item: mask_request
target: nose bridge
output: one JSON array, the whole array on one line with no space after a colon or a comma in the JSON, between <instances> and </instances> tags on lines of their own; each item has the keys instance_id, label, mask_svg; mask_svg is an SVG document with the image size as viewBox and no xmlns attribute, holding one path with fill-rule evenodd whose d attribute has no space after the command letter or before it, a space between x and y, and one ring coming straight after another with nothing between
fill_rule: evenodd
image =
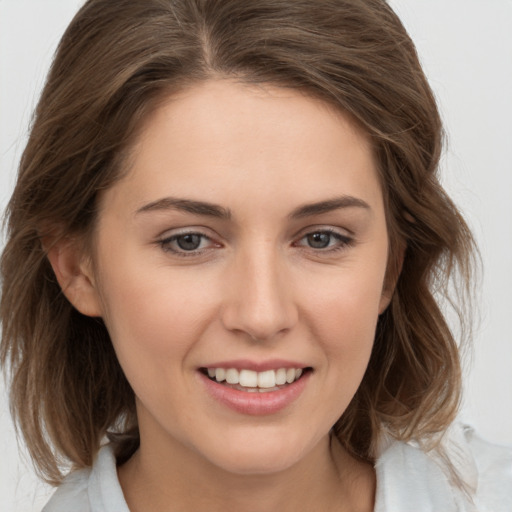
<instances>
[{"instance_id":1,"label":"nose bridge","mask_svg":"<svg viewBox=\"0 0 512 512\"><path fill-rule=\"evenodd\" d=\"M267 241L260 241L238 255L234 263L234 267L230 280L230 291L224 305L224 323L228 330L246 332L251 338L259 340L266 340L291 328L297 319L297 311L294 301L292 283L284 261L284 257L272 243Z\"/></svg>"}]
</instances>

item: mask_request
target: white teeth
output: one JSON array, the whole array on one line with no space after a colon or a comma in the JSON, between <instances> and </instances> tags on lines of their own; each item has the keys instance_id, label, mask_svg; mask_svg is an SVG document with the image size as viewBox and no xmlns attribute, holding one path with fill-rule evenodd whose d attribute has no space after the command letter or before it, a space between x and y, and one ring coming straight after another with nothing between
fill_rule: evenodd
<instances>
[{"instance_id":1,"label":"white teeth","mask_svg":"<svg viewBox=\"0 0 512 512\"><path fill-rule=\"evenodd\" d=\"M303 368L280 368L276 370L270 370L259 372L246 369L238 370L234 368L207 368L208 376L220 383L224 381L229 384L234 385L239 385L247 389L247 391L257 391L258 389L269 389L291 383L300 378L303 373Z\"/></svg>"},{"instance_id":2,"label":"white teeth","mask_svg":"<svg viewBox=\"0 0 512 512\"><path fill-rule=\"evenodd\" d=\"M270 388L275 387L276 383L276 377L274 369L258 373L258 387L263 388Z\"/></svg>"},{"instance_id":3,"label":"white teeth","mask_svg":"<svg viewBox=\"0 0 512 512\"><path fill-rule=\"evenodd\" d=\"M285 368L281 368L276 371L276 377L275 382L276 380L276 385L284 385L286 382L286 376L287 372Z\"/></svg>"},{"instance_id":4,"label":"white teeth","mask_svg":"<svg viewBox=\"0 0 512 512\"><path fill-rule=\"evenodd\" d=\"M239 382L241 386L248 387L257 387L258 385L258 373L254 371L244 369L240 371L239 378Z\"/></svg>"},{"instance_id":5,"label":"white teeth","mask_svg":"<svg viewBox=\"0 0 512 512\"><path fill-rule=\"evenodd\" d=\"M226 370L226 382L230 384L238 384L239 382L239 372L235 369L231 368Z\"/></svg>"}]
</instances>

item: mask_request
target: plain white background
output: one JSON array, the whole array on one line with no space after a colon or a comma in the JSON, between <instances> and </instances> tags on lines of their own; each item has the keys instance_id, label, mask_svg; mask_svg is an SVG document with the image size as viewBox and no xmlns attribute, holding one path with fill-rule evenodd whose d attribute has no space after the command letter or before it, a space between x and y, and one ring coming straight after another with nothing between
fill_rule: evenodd
<instances>
[{"instance_id":1,"label":"plain white background","mask_svg":"<svg viewBox=\"0 0 512 512\"><path fill-rule=\"evenodd\" d=\"M485 438L512 445L512 333L508 324L512 313L512 0L391 0L391 4L398 12L416 44L424 67L438 99L449 137L442 165L445 186L463 211L474 231L481 249L484 270L482 289L477 301L481 322L475 337L473 359L465 374L466 391L462 417L473 424ZM0 210L4 208L15 180L16 164L25 143L29 122L56 44L82 0L0 0ZM0 507L2 511L33 512L41 510L51 490L38 482L16 439L8 410L6 391L0 382Z\"/></svg>"}]
</instances>

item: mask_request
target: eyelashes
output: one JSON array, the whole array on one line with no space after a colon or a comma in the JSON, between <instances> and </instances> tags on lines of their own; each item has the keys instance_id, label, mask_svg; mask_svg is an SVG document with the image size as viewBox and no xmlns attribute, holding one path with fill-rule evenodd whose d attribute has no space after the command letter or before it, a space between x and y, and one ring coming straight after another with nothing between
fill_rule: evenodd
<instances>
[{"instance_id":1,"label":"eyelashes","mask_svg":"<svg viewBox=\"0 0 512 512\"><path fill-rule=\"evenodd\" d=\"M209 240L205 235L198 233L184 233L186 234L175 235L161 242L167 246L175 244L173 250L177 250L187 252L194 252L204 248L204 244Z\"/></svg>"},{"instance_id":2,"label":"eyelashes","mask_svg":"<svg viewBox=\"0 0 512 512\"><path fill-rule=\"evenodd\" d=\"M332 229L323 229L311 231L304 235L296 242L293 245L297 247L304 247L306 248L324 252L340 250L346 248L354 243L354 239L351 237L340 233L331 228Z\"/></svg>"},{"instance_id":3,"label":"eyelashes","mask_svg":"<svg viewBox=\"0 0 512 512\"><path fill-rule=\"evenodd\" d=\"M176 234L158 241L158 243L165 252L169 252L178 256L184 257L197 256L203 254L210 249L221 248L222 245L213 241L210 237L200 232L192 231L190 232L184 232Z\"/></svg>"},{"instance_id":4,"label":"eyelashes","mask_svg":"<svg viewBox=\"0 0 512 512\"><path fill-rule=\"evenodd\" d=\"M197 257L205 254L212 250L218 249L224 246L220 243L214 241L212 237L200 231L193 230L177 233L162 239L157 242L164 251L180 257ZM332 228L321 228L308 231L300 235L291 245L303 250L310 251L314 254L323 255L329 255L344 250L353 245L355 241L353 237L342 233Z\"/></svg>"}]
</instances>

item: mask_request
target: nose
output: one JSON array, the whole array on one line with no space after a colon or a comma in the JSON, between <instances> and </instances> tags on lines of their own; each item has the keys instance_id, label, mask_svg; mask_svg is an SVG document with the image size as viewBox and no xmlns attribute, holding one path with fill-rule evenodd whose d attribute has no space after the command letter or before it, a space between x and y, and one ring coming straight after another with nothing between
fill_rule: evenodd
<instances>
[{"instance_id":1,"label":"nose","mask_svg":"<svg viewBox=\"0 0 512 512\"><path fill-rule=\"evenodd\" d=\"M233 332L244 333L254 340L264 341L273 339L277 336L291 330L298 320L298 310L294 300L293 283L285 262L270 249L256 251L240 256L230 269L227 286L228 292L223 304L222 319L225 328Z\"/></svg>"}]
</instances>

